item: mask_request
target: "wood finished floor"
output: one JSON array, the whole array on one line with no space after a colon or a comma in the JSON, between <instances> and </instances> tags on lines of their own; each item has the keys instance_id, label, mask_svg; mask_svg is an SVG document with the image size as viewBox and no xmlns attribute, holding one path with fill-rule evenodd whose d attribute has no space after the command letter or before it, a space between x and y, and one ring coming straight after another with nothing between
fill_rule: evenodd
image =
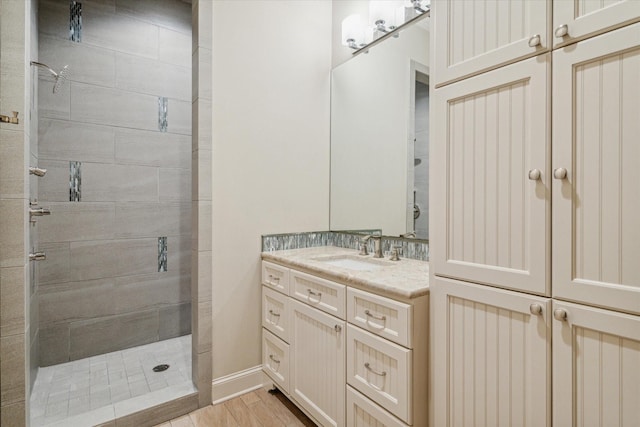
<instances>
[{"instance_id":1,"label":"wood finished floor","mask_svg":"<svg viewBox=\"0 0 640 427\"><path fill-rule=\"evenodd\" d=\"M159 425L155 427L286 427L317 427L314 423L307 417L281 393L271 394L265 389L261 388L257 390L243 395L217 405L211 405L197 410L189 414Z\"/></svg>"}]
</instances>

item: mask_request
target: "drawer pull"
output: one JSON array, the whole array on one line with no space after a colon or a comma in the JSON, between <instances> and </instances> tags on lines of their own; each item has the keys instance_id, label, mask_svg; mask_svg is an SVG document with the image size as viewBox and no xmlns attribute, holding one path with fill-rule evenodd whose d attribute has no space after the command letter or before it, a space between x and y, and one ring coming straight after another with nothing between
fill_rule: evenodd
<instances>
[{"instance_id":1,"label":"drawer pull","mask_svg":"<svg viewBox=\"0 0 640 427\"><path fill-rule=\"evenodd\" d=\"M269 279L274 281L279 282L280 278L280 277L273 275L270 274L268 277L269 277Z\"/></svg>"},{"instance_id":2,"label":"drawer pull","mask_svg":"<svg viewBox=\"0 0 640 427\"><path fill-rule=\"evenodd\" d=\"M386 316L382 315L383 316L378 316L374 314L372 314L369 310L365 310L365 313L367 316L377 320L384 321L386 321Z\"/></svg>"},{"instance_id":3,"label":"drawer pull","mask_svg":"<svg viewBox=\"0 0 640 427\"><path fill-rule=\"evenodd\" d=\"M309 295L318 296L316 297L320 298L322 294L321 292L317 292L311 291L313 290L309 288L307 291L308 291Z\"/></svg>"},{"instance_id":4,"label":"drawer pull","mask_svg":"<svg viewBox=\"0 0 640 427\"><path fill-rule=\"evenodd\" d=\"M279 317L280 315L280 313L277 313L270 309L269 312L272 316L276 316Z\"/></svg>"},{"instance_id":5,"label":"drawer pull","mask_svg":"<svg viewBox=\"0 0 640 427\"><path fill-rule=\"evenodd\" d=\"M280 360L276 359L273 354L270 354L269 357L272 361L278 364L280 364Z\"/></svg>"},{"instance_id":6,"label":"drawer pull","mask_svg":"<svg viewBox=\"0 0 640 427\"><path fill-rule=\"evenodd\" d=\"M375 370L370 366L369 362L366 362L364 365L366 369L375 374L379 376L386 376L387 374L387 372L385 371L379 372Z\"/></svg>"}]
</instances>

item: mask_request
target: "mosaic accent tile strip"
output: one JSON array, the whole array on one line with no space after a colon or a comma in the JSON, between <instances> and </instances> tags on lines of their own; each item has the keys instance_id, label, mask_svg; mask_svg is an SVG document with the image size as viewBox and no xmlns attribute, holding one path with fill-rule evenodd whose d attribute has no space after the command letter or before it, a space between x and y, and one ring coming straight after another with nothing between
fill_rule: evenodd
<instances>
[{"instance_id":1,"label":"mosaic accent tile strip","mask_svg":"<svg viewBox=\"0 0 640 427\"><path fill-rule=\"evenodd\" d=\"M360 241L363 235L370 234L380 234L381 230L359 230L347 232L333 232L329 231L270 235L262 235L262 251L267 251L284 250L323 246L333 246L352 249L359 249ZM383 236L381 241L383 253L388 254L394 246L400 246L400 256L406 258L427 261L429 260L429 244L427 240L423 240L406 238L387 237ZM374 247L374 243L370 240L367 245L370 253L373 253Z\"/></svg>"},{"instance_id":2,"label":"mosaic accent tile strip","mask_svg":"<svg viewBox=\"0 0 640 427\"><path fill-rule=\"evenodd\" d=\"M168 126L168 97L158 97L158 108L159 106L158 115L158 127L161 132L167 132Z\"/></svg>"},{"instance_id":3,"label":"mosaic accent tile strip","mask_svg":"<svg viewBox=\"0 0 640 427\"><path fill-rule=\"evenodd\" d=\"M76 42L81 42L82 18L82 3L72 0L70 2L70 14L69 37L70 40Z\"/></svg>"},{"instance_id":4,"label":"mosaic accent tile strip","mask_svg":"<svg viewBox=\"0 0 640 427\"><path fill-rule=\"evenodd\" d=\"M167 241L167 237L158 237L158 272L167 272L167 258L168 250Z\"/></svg>"},{"instance_id":5,"label":"mosaic accent tile strip","mask_svg":"<svg viewBox=\"0 0 640 427\"><path fill-rule=\"evenodd\" d=\"M81 162L71 161L69 163L70 172L69 189L69 200L73 202L79 202L81 199Z\"/></svg>"},{"instance_id":6,"label":"mosaic accent tile strip","mask_svg":"<svg viewBox=\"0 0 640 427\"><path fill-rule=\"evenodd\" d=\"M268 251L292 249L311 247L326 246L330 244L328 243L330 232L308 232L304 233L293 233L287 234L265 235L262 236L262 251Z\"/></svg>"}]
</instances>

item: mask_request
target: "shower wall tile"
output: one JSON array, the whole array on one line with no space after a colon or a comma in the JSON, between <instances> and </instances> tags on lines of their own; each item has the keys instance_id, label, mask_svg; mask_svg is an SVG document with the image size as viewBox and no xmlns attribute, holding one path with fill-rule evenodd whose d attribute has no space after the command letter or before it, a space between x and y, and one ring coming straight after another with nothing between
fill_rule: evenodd
<instances>
[{"instance_id":1,"label":"shower wall tile","mask_svg":"<svg viewBox=\"0 0 640 427\"><path fill-rule=\"evenodd\" d=\"M65 282L69 280L70 258L70 242L65 242L61 243L41 243L38 249L46 253L46 260L38 262L36 271L38 286L39 289L50 284Z\"/></svg>"},{"instance_id":2,"label":"shower wall tile","mask_svg":"<svg viewBox=\"0 0 640 427\"><path fill-rule=\"evenodd\" d=\"M185 67L189 67L191 64L192 48L191 35L163 28L159 28L159 50L158 59L162 62Z\"/></svg>"},{"instance_id":3,"label":"shower wall tile","mask_svg":"<svg viewBox=\"0 0 640 427\"><path fill-rule=\"evenodd\" d=\"M120 164L130 164L176 168L190 169L191 163L191 137L187 135L181 135L126 129L118 129L115 135L115 161Z\"/></svg>"},{"instance_id":4,"label":"shower wall tile","mask_svg":"<svg viewBox=\"0 0 640 427\"><path fill-rule=\"evenodd\" d=\"M212 150L198 149L193 152L192 157L192 166L193 170L192 179L192 184L194 195L198 201L212 201Z\"/></svg>"},{"instance_id":5,"label":"shower wall tile","mask_svg":"<svg viewBox=\"0 0 640 427\"><path fill-rule=\"evenodd\" d=\"M198 353L202 353L211 348L212 344L212 322L206 322L199 326L197 333L198 347L197 346ZM210 300L208 301L202 301L198 302L198 306L199 316L204 317L208 319L212 319L212 301Z\"/></svg>"},{"instance_id":6,"label":"shower wall tile","mask_svg":"<svg viewBox=\"0 0 640 427\"><path fill-rule=\"evenodd\" d=\"M115 203L48 203L47 207L51 208L51 215L38 219L39 228L39 238L41 242L54 242L77 241L107 239L113 239L116 231L115 225L116 212Z\"/></svg>"},{"instance_id":7,"label":"shower wall tile","mask_svg":"<svg viewBox=\"0 0 640 427\"><path fill-rule=\"evenodd\" d=\"M82 201L158 201L158 168L133 165L117 165L94 163L83 163Z\"/></svg>"},{"instance_id":8,"label":"shower wall tile","mask_svg":"<svg viewBox=\"0 0 640 427\"><path fill-rule=\"evenodd\" d=\"M24 133L6 130L0 130L0 157L3 161L2 168L0 168L0 198L23 198L27 196L28 189L27 185L29 181L24 172L30 158L29 153L25 150ZM191 150L189 150L189 163L191 160Z\"/></svg>"},{"instance_id":9,"label":"shower wall tile","mask_svg":"<svg viewBox=\"0 0 640 427\"><path fill-rule=\"evenodd\" d=\"M172 0L138 0L134 1L126 0L116 0L116 12L130 16L134 18L190 35L191 33L191 6L189 3Z\"/></svg>"},{"instance_id":10,"label":"shower wall tile","mask_svg":"<svg viewBox=\"0 0 640 427\"><path fill-rule=\"evenodd\" d=\"M72 323L70 327L70 336L69 355L71 360L79 359L109 352L115 349L123 349L158 341L158 310L140 312L76 322Z\"/></svg>"},{"instance_id":11,"label":"shower wall tile","mask_svg":"<svg viewBox=\"0 0 640 427\"><path fill-rule=\"evenodd\" d=\"M9 267L24 266L26 263L28 236L24 233L29 231L28 222L28 203L27 199L0 199L0 236L2 236L2 244L0 244L0 267Z\"/></svg>"},{"instance_id":12,"label":"shower wall tile","mask_svg":"<svg viewBox=\"0 0 640 427\"><path fill-rule=\"evenodd\" d=\"M181 201L186 202L191 201L191 173L189 170L181 169L177 169L159 168L159 199L162 201Z\"/></svg>"},{"instance_id":13,"label":"shower wall tile","mask_svg":"<svg viewBox=\"0 0 640 427\"><path fill-rule=\"evenodd\" d=\"M192 100L200 97L208 100L212 99L212 54L212 50L207 48L199 47L195 52L192 59L192 69L197 69L198 80L198 84L193 86Z\"/></svg>"},{"instance_id":14,"label":"shower wall tile","mask_svg":"<svg viewBox=\"0 0 640 427\"><path fill-rule=\"evenodd\" d=\"M0 360L0 376L2 380L0 383L0 398L3 404L2 411L4 412L5 405L19 402L25 400L25 334L24 333L0 338L0 352L3 356Z\"/></svg>"},{"instance_id":15,"label":"shower wall tile","mask_svg":"<svg viewBox=\"0 0 640 427\"><path fill-rule=\"evenodd\" d=\"M164 202L158 203L129 202L125 203L117 203L115 209L115 238L130 238L151 237L163 235L189 235L191 232L191 204L184 202Z\"/></svg>"},{"instance_id":16,"label":"shower wall tile","mask_svg":"<svg viewBox=\"0 0 640 427\"><path fill-rule=\"evenodd\" d=\"M70 81L63 85L57 93L52 93L54 83L53 79L49 77L43 77L42 73L38 85L39 85L38 96L38 112L40 119L47 118L63 119L68 120L70 119L70 93Z\"/></svg>"},{"instance_id":17,"label":"shower wall tile","mask_svg":"<svg viewBox=\"0 0 640 427\"><path fill-rule=\"evenodd\" d=\"M65 324L59 325L41 326L39 332L40 362L40 366L48 366L69 361L69 357L70 329L69 324Z\"/></svg>"},{"instance_id":18,"label":"shower wall tile","mask_svg":"<svg viewBox=\"0 0 640 427\"><path fill-rule=\"evenodd\" d=\"M76 242L70 242L70 257L69 280L78 281L117 276L152 273L157 271L157 239L128 239L126 240Z\"/></svg>"},{"instance_id":19,"label":"shower wall tile","mask_svg":"<svg viewBox=\"0 0 640 427\"><path fill-rule=\"evenodd\" d=\"M68 64L71 71L70 79L77 82L110 87L115 87L116 68L115 52L109 50L71 41L44 35L39 38L40 45L39 52L39 62L49 65L56 71ZM41 68L38 73L42 76L47 76L49 72ZM48 85L43 85L43 90L47 89Z\"/></svg>"},{"instance_id":20,"label":"shower wall tile","mask_svg":"<svg viewBox=\"0 0 640 427\"><path fill-rule=\"evenodd\" d=\"M47 170L45 178L40 180L38 184L39 188L39 199L41 203L52 202L69 202L69 161L64 161L40 159L39 166Z\"/></svg>"},{"instance_id":21,"label":"shower wall tile","mask_svg":"<svg viewBox=\"0 0 640 427\"><path fill-rule=\"evenodd\" d=\"M192 111L192 103L173 99L169 99L169 121L168 132L170 133L186 135L191 135Z\"/></svg>"},{"instance_id":22,"label":"shower wall tile","mask_svg":"<svg viewBox=\"0 0 640 427\"><path fill-rule=\"evenodd\" d=\"M157 96L153 96L109 88L100 87L73 82L70 86L71 90L71 120L76 121L132 128L136 129L157 130ZM170 116L170 121L174 119Z\"/></svg>"},{"instance_id":23,"label":"shower wall tile","mask_svg":"<svg viewBox=\"0 0 640 427\"><path fill-rule=\"evenodd\" d=\"M38 0L38 26L39 40L45 35L55 37L64 40L68 40L69 36L69 1L49 0Z\"/></svg>"},{"instance_id":24,"label":"shower wall tile","mask_svg":"<svg viewBox=\"0 0 640 427\"><path fill-rule=\"evenodd\" d=\"M192 19L192 43L194 52L197 47L204 47L209 49L213 49L213 1L205 0L193 0Z\"/></svg>"},{"instance_id":25,"label":"shower wall tile","mask_svg":"<svg viewBox=\"0 0 640 427\"><path fill-rule=\"evenodd\" d=\"M180 304L175 304L163 307L158 310L159 320L159 339L162 340L178 337L190 333L191 329L191 302Z\"/></svg>"},{"instance_id":26,"label":"shower wall tile","mask_svg":"<svg viewBox=\"0 0 640 427\"><path fill-rule=\"evenodd\" d=\"M190 101L191 95L191 69L187 66L178 66L160 63L159 61L121 53L116 53L116 85L118 89L158 96L159 95L184 101Z\"/></svg>"},{"instance_id":27,"label":"shower wall tile","mask_svg":"<svg viewBox=\"0 0 640 427\"><path fill-rule=\"evenodd\" d=\"M91 9L89 3L83 13L83 43L154 59L158 57L158 27L124 15L108 13L98 8Z\"/></svg>"},{"instance_id":28,"label":"shower wall tile","mask_svg":"<svg viewBox=\"0 0 640 427\"><path fill-rule=\"evenodd\" d=\"M192 233L191 237L192 243L192 250L199 251L212 251L212 202L204 201L193 201L191 207L191 214L192 218L191 222L192 226Z\"/></svg>"},{"instance_id":29,"label":"shower wall tile","mask_svg":"<svg viewBox=\"0 0 640 427\"><path fill-rule=\"evenodd\" d=\"M110 127L59 120L41 119L38 132L39 155L40 159L55 160L67 160L72 159L76 161L87 162L113 162L114 158L115 130ZM48 172L46 180L51 178Z\"/></svg>"},{"instance_id":30,"label":"shower wall tile","mask_svg":"<svg viewBox=\"0 0 640 427\"><path fill-rule=\"evenodd\" d=\"M45 287L40 294L40 304L39 313L41 325L46 326L55 323L68 323L74 321L83 320L115 314L115 302L113 296L115 289L115 279L110 278L97 280L80 282L71 282Z\"/></svg>"},{"instance_id":31,"label":"shower wall tile","mask_svg":"<svg viewBox=\"0 0 640 427\"><path fill-rule=\"evenodd\" d=\"M185 303L190 301L190 273L181 273L174 270L170 270L165 273L154 273L121 277L115 279L116 283L115 292L111 295L115 302L115 313L118 314L142 311L178 303Z\"/></svg>"},{"instance_id":32,"label":"shower wall tile","mask_svg":"<svg viewBox=\"0 0 640 427\"><path fill-rule=\"evenodd\" d=\"M182 236L169 236L168 241L169 250L168 263L168 271L177 271L183 273L189 273L191 269L190 253L191 243L190 235L186 235Z\"/></svg>"},{"instance_id":33,"label":"shower wall tile","mask_svg":"<svg viewBox=\"0 0 640 427\"><path fill-rule=\"evenodd\" d=\"M24 284L26 280L27 270L24 266L19 267L0 268L0 282L2 285L0 288L0 335L1 337L23 333L25 329L25 299Z\"/></svg>"},{"instance_id":34,"label":"shower wall tile","mask_svg":"<svg viewBox=\"0 0 640 427\"><path fill-rule=\"evenodd\" d=\"M192 114L194 122L198 124L197 129L193 129L195 133L193 141L198 145L193 149L212 150L212 101L202 98L197 98L192 105Z\"/></svg>"}]
</instances>

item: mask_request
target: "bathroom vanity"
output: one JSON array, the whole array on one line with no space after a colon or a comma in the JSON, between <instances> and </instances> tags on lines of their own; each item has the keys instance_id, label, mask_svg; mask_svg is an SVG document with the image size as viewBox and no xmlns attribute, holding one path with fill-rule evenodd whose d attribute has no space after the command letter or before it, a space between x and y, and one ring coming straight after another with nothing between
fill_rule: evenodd
<instances>
[{"instance_id":1,"label":"bathroom vanity","mask_svg":"<svg viewBox=\"0 0 640 427\"><path fill-rule=\"evenodd\" d=\"M428 262L407 259L393 261L358 255L356 250L328 246L262 253L262 283L263 369L276 386L321 426L368 426L381 424L387 426L425 426L428 422L427 405L428 379L429 303Z\"/></svg>"}]
</instances>

